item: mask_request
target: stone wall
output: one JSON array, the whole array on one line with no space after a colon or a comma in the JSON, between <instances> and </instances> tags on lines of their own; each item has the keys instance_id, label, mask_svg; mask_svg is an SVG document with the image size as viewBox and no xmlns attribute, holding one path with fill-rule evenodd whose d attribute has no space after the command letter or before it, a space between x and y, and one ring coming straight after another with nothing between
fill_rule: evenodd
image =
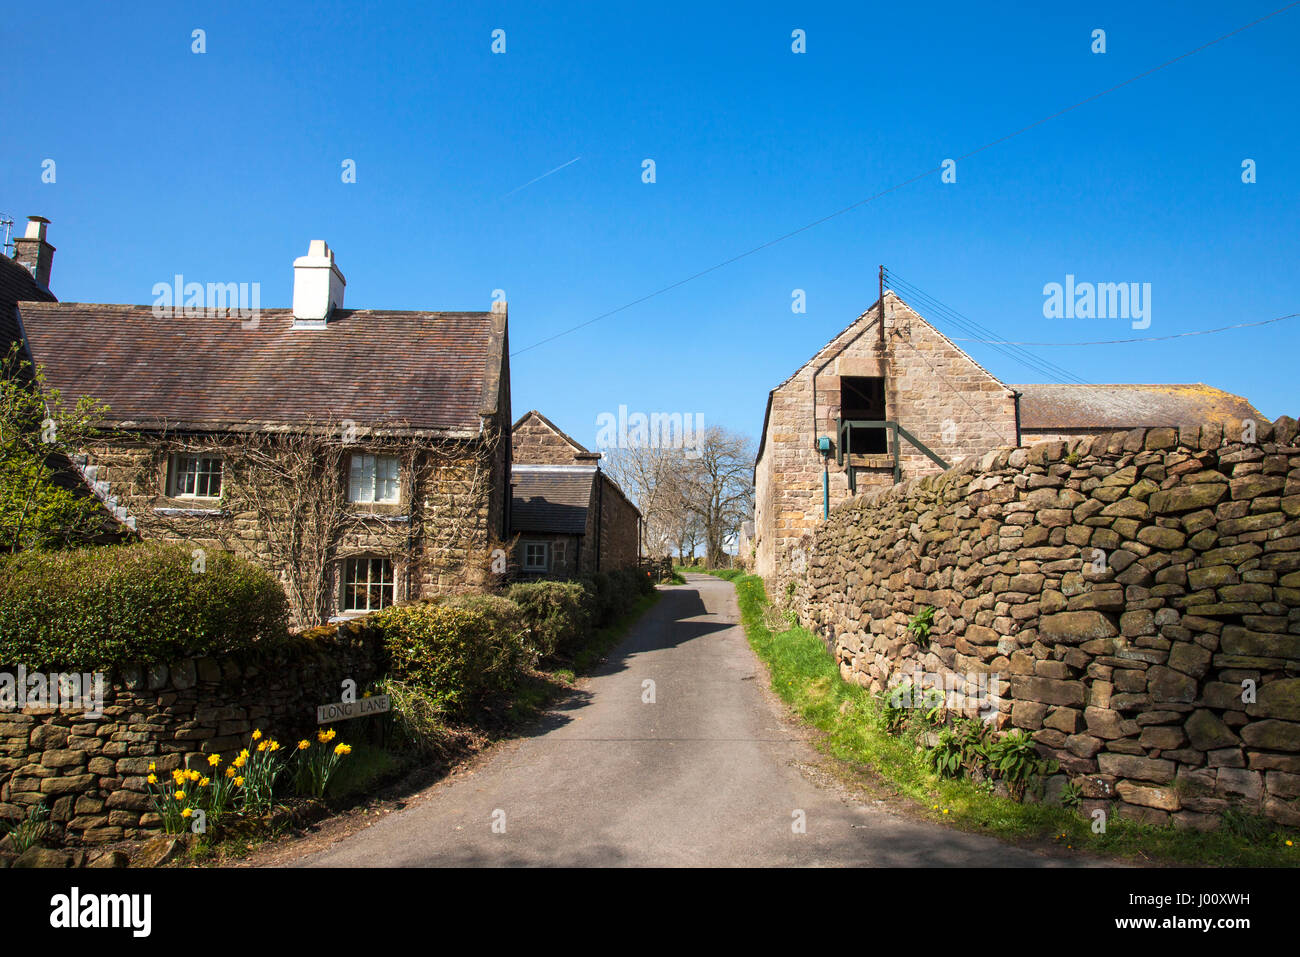
<instances>
[{"instance_id":1,"label":"stone wall","mask_svg":"<svg viewBox=\"0 0 1300 957\"><path fill-rule=\"evenodd\" d=\"M838 507L813 539L808 575L794 596L800 619L828 642L845 678L879 690L916 671L952 679L972 694L983 680L998 694L997 726L1023 728L1085 793L1084 811L1102 807L1154 822L1212 828L1223 810L1234 804L1291 826L1300 825L1300 451L1295 421L1284 416L1245 445L1216 427L1145 430L989 452L945 472L851 499ZM929 604L936 608L929 646L912 641L905 629L911 617Z\"/></svg>"},{"instance_id":2,"label":"stone wall","mask_svg":"<svg viewBox=\"0 0 1300 957\"><path fill-rule=\"evenodd\" d=\"M146 774L154 761L161 776L185 764L205 770L207 755L219 752L227 762L247 745L255 727L288 745L315 729L315 706L340 700L343 679L355 679L359 690L380 674L380 654L374 640L356 623L345 627L343 638L333 629L322 629L326 636L306 639L277 654L254 653L183 661L170 666L124 667L106 676L102 718L89 719L83 713L45 710L0 711L0 818L20 819L31 805L45 803L56 837L93 844L138 837L161 826L147 795Z\"/></svg>"}]
</instances>

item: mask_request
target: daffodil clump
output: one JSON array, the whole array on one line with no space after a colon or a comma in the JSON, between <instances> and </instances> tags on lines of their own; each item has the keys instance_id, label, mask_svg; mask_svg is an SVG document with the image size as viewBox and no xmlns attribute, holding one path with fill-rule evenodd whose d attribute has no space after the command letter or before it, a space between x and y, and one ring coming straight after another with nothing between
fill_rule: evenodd
<instances>
[{"instance_id":1,"label":"daffodil clump","mask_svg":"<svg viewBox=\"0 0 1300 957\"><path fill-rule=\"evenodd\" d=\"M294 777L295 787L300 795L321 799L328 785L329 780L341 759L351 753L351 747L343 743L334 744L335 729L319 731L314 742L308 739L299 740L295 753L296 764Z\"/></svg>"},{"instance_id":2,"label":"daffodil clump","mask_svg":"<svg viewBox=\"0 0 1300 957\"><path fill-rule=\"evenodd\" d=\"M251 744L223 766L221 754L207 755L205 770L184 767L165 774L158 772L155 762L151 762L146 780L151 801L168 834L186 833L195 829L194 822L202 819L205 830L216 827L227 814L262 814L272 808L276 781L287 764L283 747L259 729L253 731ZM332 729L317 733L315 743L304 738L295 749L294 782L300 794L321 798L337 763L352 750L344 743L332 744L337 733Z\"/></svg>"},{"instance_id":3,"label":"daffodil clump","mask_svg":"<svg viewBox=\"0 0 1300 957\"><path fill-rule=\"evenodd\" d=\"M233 762L242 781L242 792L245 810L251 813L265 813L272 808L275 783L284 766L281 745L273 739L264 736L260 729L255 729L252 735L251 747L242 750Z\"/></svg>"},{"instance_id":4,"label":"daffodil clump","mask_svg":"<svg viewBox=\"0 0 1300 957\"><path fill-rule=\"evenodd\" d=\"M147 780L151 802L162 821L164 831L170 835L190 831L194 810L203 810L208 802L204 790L210 786L210 780L198 771L187 768L173 770L169 775L162 775L157 771L156 762L150 762Z\"/></svg>"}]
</instances>

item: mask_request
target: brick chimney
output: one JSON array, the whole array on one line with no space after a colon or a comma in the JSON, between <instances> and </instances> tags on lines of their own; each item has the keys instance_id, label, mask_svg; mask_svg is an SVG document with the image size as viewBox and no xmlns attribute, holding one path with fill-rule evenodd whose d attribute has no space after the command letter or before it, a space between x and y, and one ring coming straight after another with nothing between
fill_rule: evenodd
<instances>
[{"instance_id":1,"label":"brick chimney","mask_svg":"<svg viewBox=\"0 0 1300 957\"><path fill-rule=\"evenodd\" d=\"M55 248L46 241L46 229L50 221L40 216L29 216L25 235L14 239L14 259L30 272L38 285L48 290L53 257Z\"/></svg>"},{"instance_id":2,"label":"brick chimney","mask_svg":"<svg viewBox=\"0 0 1300 957\"><path fill-rule=\"evenodd\" d=\"M346 280L334 262L334 254L324 240L311 240L308 255L295 259L294 264L293 314L296 326L319 327L324 325L333 311L343 305Z\"/></svg>"}]
</instances>

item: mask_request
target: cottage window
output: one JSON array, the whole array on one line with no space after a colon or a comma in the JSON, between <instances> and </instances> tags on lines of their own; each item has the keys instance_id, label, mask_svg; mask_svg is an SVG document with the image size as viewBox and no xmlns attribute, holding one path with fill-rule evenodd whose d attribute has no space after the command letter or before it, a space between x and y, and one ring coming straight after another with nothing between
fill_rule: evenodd
<instances>
[{"instance_id":1,"label":"cottage window","mask_svg":"<svg viewBox=\"0 0 1300 957\"><path fill-rule=\"evenodd\" d=\"M349 501L356 503L395 503L399 501L399 458L392 456L361 454L352 454L350 463Z\"/></svg>"},{"instance_id":2,"label":"cottage window","mask_svg":"<svg viewBox=\"0 0 1300 957\"><path fill-rule=\"evenodd\" d=\"M220 498L222 483L222 461L220 457L206 455L185 453L173 456L169 476L169 495L178 498Z\"/></svg>"},{"instance_id":3,"label":"cottage window","mask_svg":"<svg viewBox=\"0 0 1300 957\"><path fill-rule=\"evenodd\" d=\"M544 542L526 542L524 545L523 570L527 572L547 572L549 567L548 558L548 544Z\"/></svg>"},{"instance_id":4,"label":"cottage window","mask_svg":"<svg viewBox=\"0 0 1300 957\"><path fill-rule=\"evenodd\" d=\"M360 557L345 560L342 608L344 612L368 612L391 606L394 602L395 585L392 563L389 559L372 557Z\"/></svg>"},{"instance_id":5,"label":"cottage window","mask_svg":"<svg viewBox=\"0 0 1300 957\"><path fill-rule=\"evenodd\" d=\"M846 420L884 421L886 417L885 382L884 377L846 376L841 378L841 419ZM852 454L882 454L888 452L888 432L882 428L850 427L847 432L844 452Z\"/></svg>"}]
</instances>

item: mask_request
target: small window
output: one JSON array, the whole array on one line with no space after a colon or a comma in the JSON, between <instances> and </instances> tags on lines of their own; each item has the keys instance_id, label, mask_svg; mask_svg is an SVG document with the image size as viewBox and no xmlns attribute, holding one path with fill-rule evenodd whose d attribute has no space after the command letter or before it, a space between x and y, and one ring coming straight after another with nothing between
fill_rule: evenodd
<instances>
[{"instance_id":1,"label":"small window","mask_svg":"<svg viewBox=\"0 0 1300 957\"><path fill-rule=\"evenodd\" d=\"M222 461L220 457L185 453L175 455L172 460L169 481L169 496L180 498L220 498L222 483Z\"/></svg>"},{"instance_id":2,"label":"small window","mask_svg":"<svg viewBox=\"0 0 1300 957\"><path fill-rule=\"evenodd\" d=\"M854 377L846 376L841 378L841 416L843 420L885 421L886 415L885 379L880 377ZM888 432L883 428L851 427L846 430L844 452L852 454L882 454L888 452Z\"/></svg>"},{"instance_id":3,"label":"small window","mask_svg":"<svg viewBox=\"0 0 1300 957\"><path fill-rule=\"evenodd\" d=\"M356 503L398 503L400 494L399 477L399 459L394 456L352 454L350 462L349 501Z\"/></svg>"},{"instance_id":4,"label":"small window","mask_svg":"<svg viewBox=\"0 0 1300 957\"><path fill-rule=\"evenodd\" d=\"M548 572L548 544L544 542L525 542L524 546L523 567L525 572Z\"/></svg>"},{"instance_id":5,"label":"small window","mask_svg":"<svg viewBox=\"0 0 1300 957\"><path fill-rule=\"evenodd\" d=\"M385 558L361 557L348 559L344 564L344 575L342 609L346 612L368 612L391 606L394 602L394 575L391 561Z\"/></svg>"}]
</instances>

